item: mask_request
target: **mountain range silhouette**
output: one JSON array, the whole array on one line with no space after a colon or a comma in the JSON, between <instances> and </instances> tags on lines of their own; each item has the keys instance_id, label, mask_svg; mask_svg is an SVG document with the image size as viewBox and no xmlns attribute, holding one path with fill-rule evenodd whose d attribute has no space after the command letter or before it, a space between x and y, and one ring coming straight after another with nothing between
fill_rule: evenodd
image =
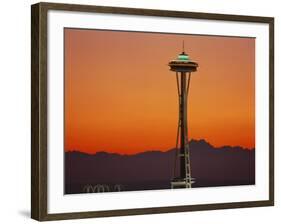
<instances>
[{"instance_id":1,"label":"mountain range silhouette","mask_svg":"<svg viewBox=\"0 0 281 224\"><path fill-rule=\"evenodd\" d=\"M65 194L84 193L84 186L89 185L94 186L100 184L104 184L111 186L118 184L122 186L121 191L147 190L166 189L170 189L170 180L173 178L175 157L176 149L172 149L165 152L159 151L147 151L131 155L123 155L115 153L99 152L92 154L76 151L71 151L65 152ZM194 188L199 187L231 186L236 185L250 185L255 184L255 149L247 149L240 147L223 146L218 148L214 147L204 140L190 140L190 154L192 175L195 179ZM180 173L177 165L176 170L176 174Z\"/></svg>"}]
</instances>

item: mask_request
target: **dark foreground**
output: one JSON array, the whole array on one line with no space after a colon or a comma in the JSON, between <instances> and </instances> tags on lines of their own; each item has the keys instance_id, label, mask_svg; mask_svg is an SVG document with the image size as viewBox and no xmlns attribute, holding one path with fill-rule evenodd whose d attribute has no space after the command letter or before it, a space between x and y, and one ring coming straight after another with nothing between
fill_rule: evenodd
<instances>
[{"instance_id":1,"label":"dark foreground","mask_svg":"<svg viewBox=\"0 0 281 224\"><path fill-rule=\"evenodd\" d=\"M170 189L170 181L173 176L175 154L175 150L173 149L166 152L152 151L131 155L123 155L101 152L91 155L75 151L65 153L65 193L68 194L102 192L125 191L150 190ZM255 184L255 149L250 150L239 147L229 147L215 148L203 140L197 141L192 140L190 144L192 175L196 180L194 187L236 186L239 185L251 185Z\"/></svg>"}]
</instances>

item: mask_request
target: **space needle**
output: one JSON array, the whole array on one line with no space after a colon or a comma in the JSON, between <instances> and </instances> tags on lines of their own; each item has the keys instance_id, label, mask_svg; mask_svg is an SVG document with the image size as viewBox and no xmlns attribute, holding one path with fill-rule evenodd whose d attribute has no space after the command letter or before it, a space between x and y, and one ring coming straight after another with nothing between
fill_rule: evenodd
<instances>
[{"instance_id":1,"label":"space needle","mask_svg":"<svg viewBox=\"0 0 281 224\"><path fill-rule=\"evenodd\" d=\"M190 59L189 55L185 53L184 46L184 41L182 53L179 54L175 60L171 60L169 63L170 70L176 73L177 88L178 92L179 106L179 112L177 133L176 146L176 155L174 172L174 176L171 182L171 188L191 188L194 182L194 178L192 178L191 174L190 153L190 149L188 135L188 118L187 114L188 104L188 95L190 84L191 76L192 72L196 72L197 70L198 64ZM177 175L176 169L176 165L179 159L179 165L180 171Z\"/></svg>"}]
</instances>

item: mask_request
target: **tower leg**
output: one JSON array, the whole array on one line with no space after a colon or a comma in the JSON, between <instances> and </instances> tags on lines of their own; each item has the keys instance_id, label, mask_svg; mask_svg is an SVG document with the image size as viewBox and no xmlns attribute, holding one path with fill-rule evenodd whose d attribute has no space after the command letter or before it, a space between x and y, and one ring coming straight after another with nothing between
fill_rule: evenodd
<instances>
[{"instance_id":1,"label":"tower leg","mask_svg":"<svg viewBox=\"0 0 281 224\"><path fill-rule=\"evenodd\" d=\"M187 112L186 103L186 74L185 72L181 72L181 84L180 93L181 97L180 102L180 115L181 119L180 136L180 177L182 178L186 178L187 171L186 168L186 149L185 151L186 145L186 117Z\"/></svg>"}]
</instances>

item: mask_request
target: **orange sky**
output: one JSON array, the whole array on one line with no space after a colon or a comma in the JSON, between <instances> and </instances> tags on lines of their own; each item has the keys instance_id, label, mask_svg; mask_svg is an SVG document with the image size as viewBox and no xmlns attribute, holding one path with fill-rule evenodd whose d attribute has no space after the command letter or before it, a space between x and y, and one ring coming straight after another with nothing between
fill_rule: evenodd
<instances>
[{"instance_id":1,"label":"orange sky","mask_svg":"<svg viewBox=\"0 0 281 224\"><path fill-rule=\"evenodd\" d=\"M181 51L182 40L185 40L185 49L192 59L198 62L199 66L198 71L192 74L189 96L189 104L188 113L190 138L199 139L204 139L215 146L231 145L251 148L255 146L255 92L254 88L255 78L255 38L244 38L146 33L71 29L65 29L65 150L77 150L92 153L100 151L116 152L126 154L131 154L147 150L167 150L175 147L178 113L178 103L175 73L169 71L168 62L176 57Z\"/></svg>"}]
</instances>

